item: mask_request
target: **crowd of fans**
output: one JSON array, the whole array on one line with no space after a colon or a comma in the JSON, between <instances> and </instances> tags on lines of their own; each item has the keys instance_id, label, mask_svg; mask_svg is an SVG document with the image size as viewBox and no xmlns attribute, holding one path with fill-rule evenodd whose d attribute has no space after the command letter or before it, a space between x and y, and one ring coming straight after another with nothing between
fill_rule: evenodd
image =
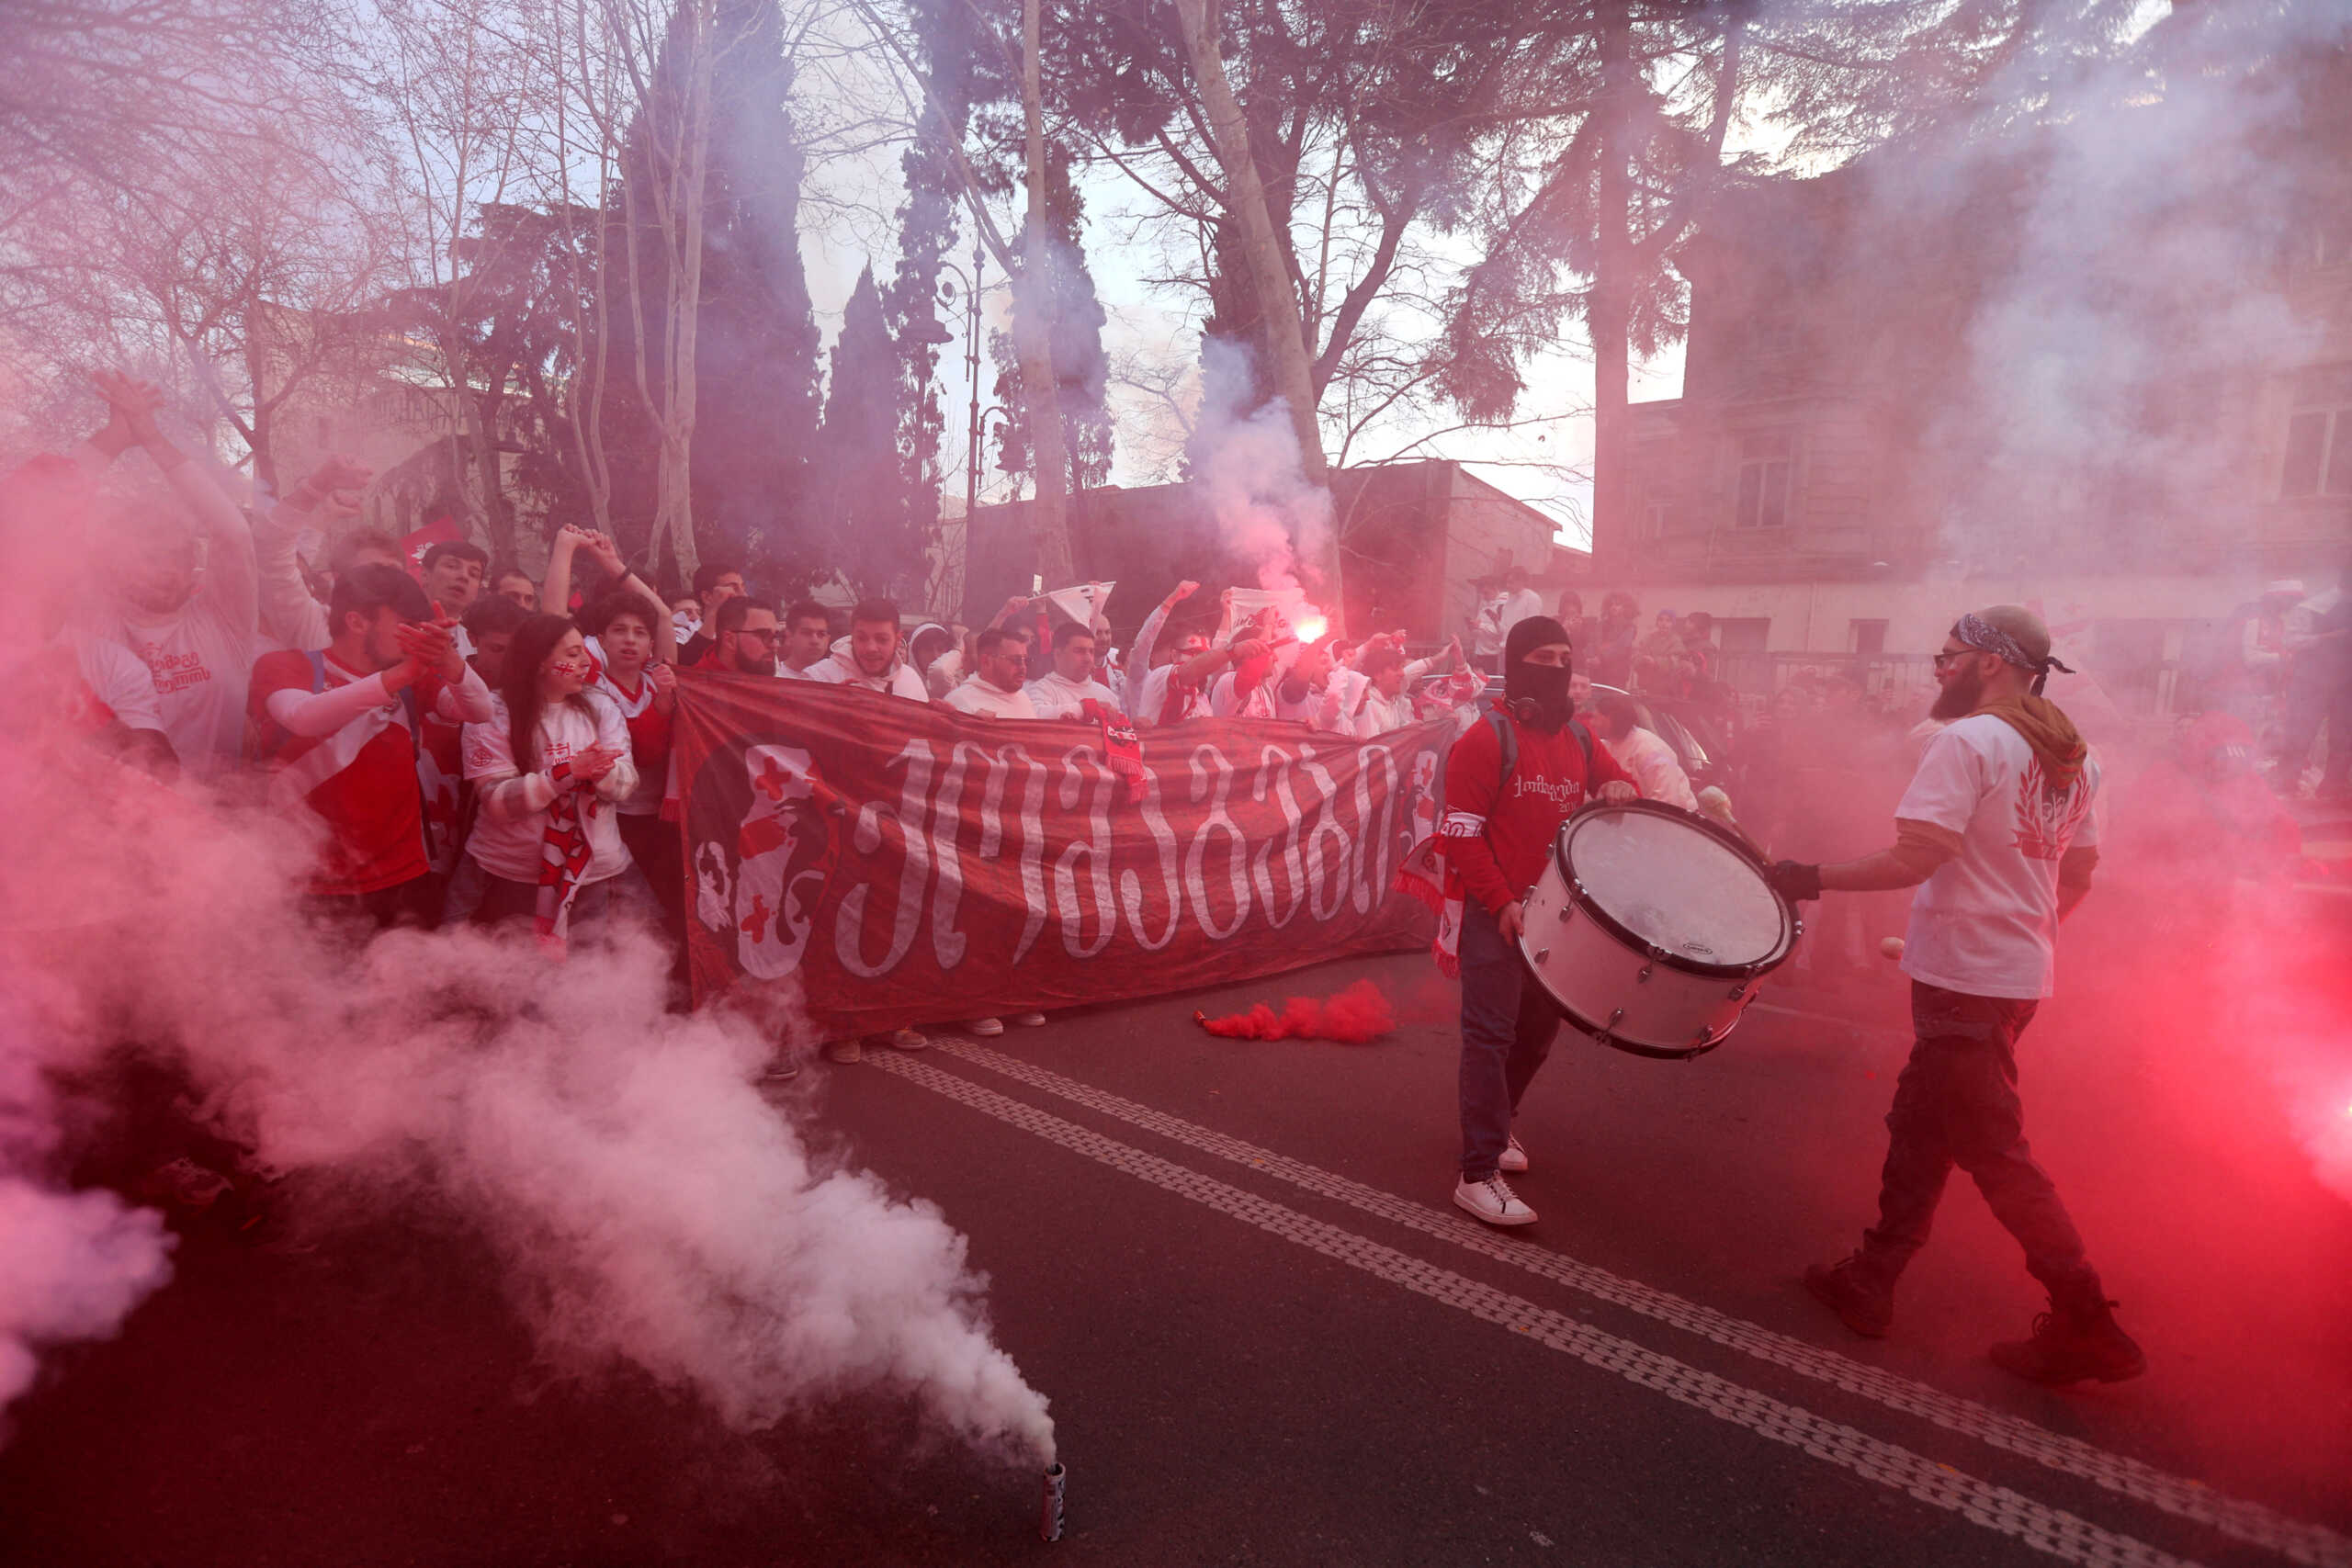
<instances>
[{"instance_id":1,"label":"crowd of fans","mask_svg":"<svg viewBox=\"0 0 2352 1568\"><path fill-rule=\"evenodd\" d=\"M680 667L835 684L1001 722L1087 719L1140 731L1193 720L1250 719L1364 739L1443 714L1468 721L1485 685L1458 643L1417 658L1398 632L1350 640L1301 634L1306 607L1234 590L1188 615L1198 583L1182 581L1150 610L1124 650L1114 648L1100 592L1014 597L985 626L908 626L895 604L872 598L849 610L845 631L822 604L763 600L735 563L705 561L684 593L667 597L630 569L610 537L569 525L557 532L538 577L460 538L435 543L412 564L398 539L353 524L368 470L335 457L267 503L241 506L211 467L179 451L158 425L159 389L106 375L107 424L70 457L40 459L13 475L0 501L11 521L57 536L72 518L99 571L86 599L66 571L33 593L54 676L43 688L81 737L157 775L252 798L323 827L304 897L321 920L358 931L467 921L526 925L553 947L597 940L620 910L662 926L682 955L685 930L677 827L663 818ZM134 450L155 470L142 493L135 484ZM299 553L304 538L332 539L314 562ZM904 1030L879 1043L915 1048L922 1037ZM831 1055L853 1058L860 1043L835 1042Z\"/></svg>"},{"instance_id":2,"label":"crowd of fans","mask_svg":"<svg viewBox=\"0 0 2352 1568\"><path fill-rule=\"evenodd\" d=\"M248 510L162 433L154 386L105 375L107 423L72 456L28 464L0 498L17 518L87 517L95 593L32 576L14 582L45 646L48 676L31 690L95 742L164 779L198 780L322 820L326 841L305 893L321 916L370 929L396 923L526 922L551 944L598 932L619 908L658 923L682 953L684 925L677 829L663 818L679 667L837 684L997 722L1091 719L1140 731L1196 719L1250 719L1364 739L1442 714L1468 723L1510 626L1545 608L1519 570L1492 584L1460 641L1419 658L1397 632L1352 640L1306 637L1268 596L1226 592L1213 621L1184 581L1153 606L1124 649L1114 648L1099 592L1013 598L986 626L907 625L895 604L872 598L849 611L845 631L822 604L763 600L735 563L704 562L685 592L668 597L631 570L610 538L573 526L559 530L538 578L461 539L435 543L412 568L398 540L349 524L367 470L334 457L268 504ZM1901 774L1909 717L1873 708L1849 678L1792 679L1753 723L1736 727L1706 615L1643 614L1630 592L1607 592L1595 618L1570 590L1554 606L1579 654L1573 688L1580 716L1646 795L1731 818L1723 785L1738 797L1742 829L1777 852L1834 858L1841 831L1881 817L1838 782ZM2279 582L2244 624L2242 665L2214 754L2248 755L2256 723L2308 751L2316 728L2345 734L2345 598ZM1709 779L1692 780L1677 750L1645 727L1634 698L1721 715L1720 737L1744 729ZM168 491L101 502L100 477L136 448ZM1864 964L1862 944L1825 932L1822 949ZM2323 787L2341 790L2348 747L2336 740ZM315 566L297 554L300 538L333 536Z\"/></svg>"}]
</instances>

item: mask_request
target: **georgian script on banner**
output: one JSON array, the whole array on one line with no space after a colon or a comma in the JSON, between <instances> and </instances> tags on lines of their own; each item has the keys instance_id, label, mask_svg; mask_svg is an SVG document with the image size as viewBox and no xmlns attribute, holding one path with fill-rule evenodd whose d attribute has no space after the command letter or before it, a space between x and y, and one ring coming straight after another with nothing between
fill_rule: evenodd
<instances>
[{"instance_id":1,"label":"georgian script on banner","mask_svg":"<svg viewBox=\"0 0 2352 1568\"><path fill-rule=\"evenodd\" d=\"M820 1028L835 1034L1149 995L1271 974L1347 954L1405 948L1427 938L1430 918L1417 902L1389 891L1419 804L1426 802L1453 727L1441 720L1361 742L1283 724L1210 721L1144 731L1142 779L1124 782L1104 763L1100 727L1087 722L994 721L838 686L689 671L682 678L675 745L684 800L688 941L697 998L741 987L793 987Z\"/></svg>"}]
</instances>

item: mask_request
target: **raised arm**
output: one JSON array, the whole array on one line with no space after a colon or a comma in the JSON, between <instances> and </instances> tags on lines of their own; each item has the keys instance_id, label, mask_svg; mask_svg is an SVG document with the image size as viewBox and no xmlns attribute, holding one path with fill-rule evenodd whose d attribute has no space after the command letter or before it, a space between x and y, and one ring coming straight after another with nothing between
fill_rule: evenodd
<instances>
[{"instance_id":1,"label":"raised arm","mask_svg":"<svg viewBox=\"0 0 2352 1568\"><path fill-rule=\"evenodd\" d=\"M590 531L567 523L549 543L548 561L540 591L539 604L548 614L569 615L572 564L575 552L594 536Z\"/></svg>"},{"instance_id":2,"label":"raised arm","mask_svg":"<svg viewBox=\"0 0 2352 1568\"><path fill-rule=\"evenodd\" d=\"M1168 594L1146 619L1129 650L1127 662L1131 671L1148 671L1158 638L1175 606L1198 590L1199 583L1183 580Z\"/></svg>"},{"instance_id":3,"label":"raised arm","mask_svg":"<svg viewBox=\"0 0 2352 1568\"><path fill-rule=\"evenodd\" d=\"M310 591L295 555L294 541L304 527L357 513L359 494L372 478L372 470L348 457L332 456L275 505L254 532L258 607L262 627L290 648L307 650L324 647L333 637L324 609Z\"/></svg>"},{"instance_id":4,"label":"raised arm","mask_svg":"<svg viewBox=\"0 0 2352 1568\"><path fill-rule=\"evenodd\" d=\"M657 591L628 567L610 536L591 532L578 544L618 585L646 604L649 611L649 626L652 635L654 661L658 664L674 663L676 656L676 631L669 608Z\"/></svg>"},{"instance_id":5,"label":"raised arm","mask_svg":"<svg viewBox=\"0 0 2352 1568\"><path fill-rule=\"evenodd\" d=\"M163 400L160 389L110 371L94 378L100 392L123 418L134 438L206 530L212 547L205 592L215 599L234 627L249 628L257 623L254 541L243 513L200 464L195 463L164 434L154 418Z\"/></svg>"}]
</instances>

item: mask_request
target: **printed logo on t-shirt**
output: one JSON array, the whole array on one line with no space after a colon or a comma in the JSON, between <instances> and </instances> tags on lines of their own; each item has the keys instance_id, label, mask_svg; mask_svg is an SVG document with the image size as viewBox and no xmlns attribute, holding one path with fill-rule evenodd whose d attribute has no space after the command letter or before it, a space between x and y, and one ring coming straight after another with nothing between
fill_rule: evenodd
<instances>
[{"instance_id":1,"label":"printed logo on t-shirt","mask_svg":"<svg viewBox=\"0 0 2352 1568\"><path fill-rule=\"evenodd\" d=\"M133 644L134 649L150 669L158 694L169 694L209 681L211 677L199 654L192 650L175 653L166 651L164 644L141 641Z\"/></svg>"},{"instance_id":2,"label":"printed logo on t-shirt","mask_svg":"<svg viewBox=\"0 0 2352 1568\"><path fill-rule=\"evenodd\" d=\"M1532 795L1542 795L1555 805L1571 808L1581 803L1585 788L1580 782L1571 780L1553 781L1519 774L1512 779L1512 792L1515 798Z\"/></svg>"},{"instance_id":3,"label":"printed logo on t-shirt","mask_svg":"<svg viewBox=\"0 0 2352 1568\"><path fill-rule=\"evenodd\" d=\"M2064 794L2052 794L2047 787L2047 774L2038 755L2030 760L2021 773L2015 802L2016 847L2026 859L2058 861L2073 840L2091 805L2091 792L2080 779Z\"/></svg>"}]
</instances>

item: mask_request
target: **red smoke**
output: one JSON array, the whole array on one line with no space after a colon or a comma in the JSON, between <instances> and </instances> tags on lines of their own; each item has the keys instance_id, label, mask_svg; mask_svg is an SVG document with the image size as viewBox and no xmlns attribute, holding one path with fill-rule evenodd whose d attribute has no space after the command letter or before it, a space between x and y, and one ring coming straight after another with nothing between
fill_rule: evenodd
<instances>
[{"instance_id":1,"label":"red smoke","mask_svg":"<svg viewBox=\"0 0 2352 1568\"><path fill-rule=\"evenodd\" d=\"M1222 1037L1261 1040L1322 1039L1349 1043L1365 1043L1393 1031L1396 1021L1391 1002L1374 981L1362 978L1329 998L1290 997L1278 1015L1267 1003L1257 1003L1247 1011L1216 1019L1195 1016L1204 1030Z\"/></svg>"}]
</instances>

